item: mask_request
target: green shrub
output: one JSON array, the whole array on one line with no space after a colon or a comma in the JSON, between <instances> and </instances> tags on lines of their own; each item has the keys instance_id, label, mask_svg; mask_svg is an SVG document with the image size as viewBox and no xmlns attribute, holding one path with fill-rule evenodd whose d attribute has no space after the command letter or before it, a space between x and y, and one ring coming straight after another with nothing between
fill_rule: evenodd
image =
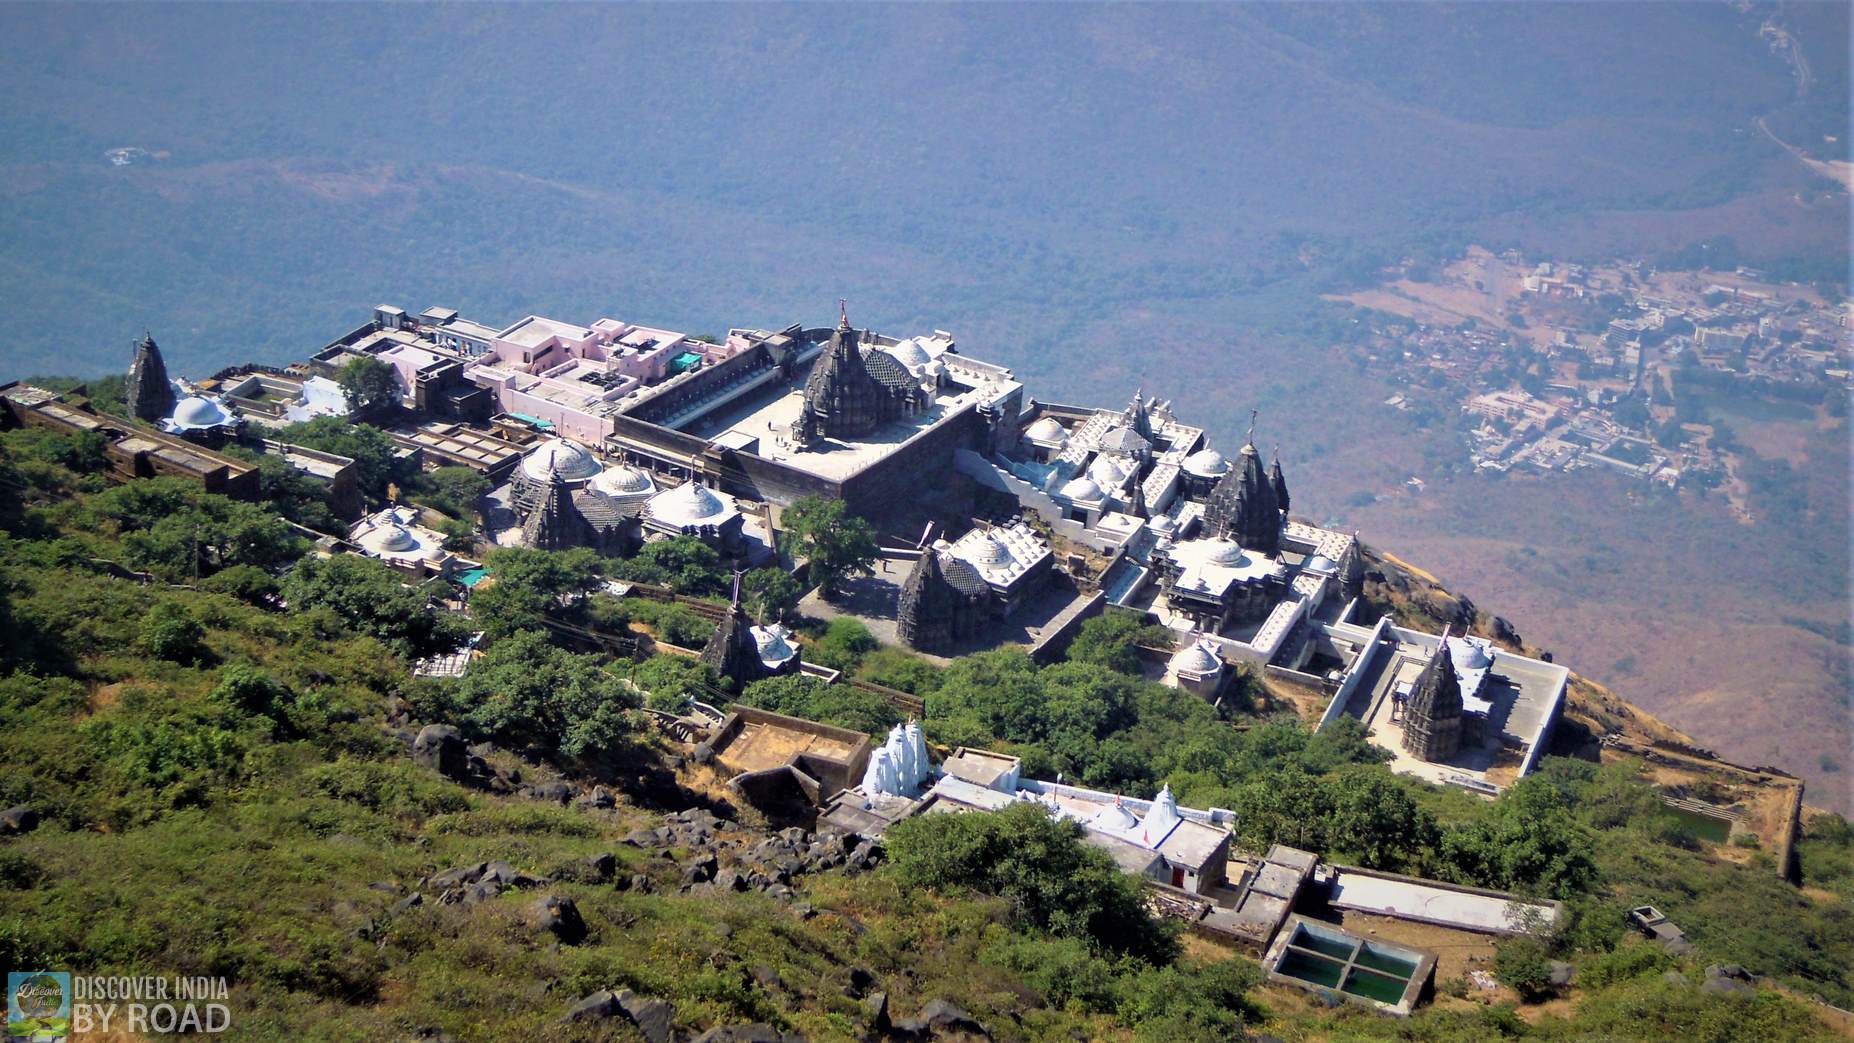
<instances>
[{"instance_id":1,"label":"green shrub","mask_svg":"<svg viewBox=\"0 0 1854 1043\"><path fill-rule=\"evenodd\" d=\"M1503 940L1496 947L1493 970L1497 980L1518 992L1526 999L1538 999L1552 992L1553 988L1549 980L1551 956L1549 948L1541 939L1530 936L1519 936Z\"/></svg>"},{"instance_id":2,"label":"green shrub","mask_svg":"<svg viewBox=\"0 0 1854 1043\"><path fill-rule=\"evenodd\" d=\"M144 619L141 629L141 643L148 654L160 659L186 664L196 662L205 655L204 629L182 606L170 600L155 604Z\"/></svg>"},{"instance_id":3,"label":"green shrub","mask_svg":"<svg viewBox=\"0 0 1854 1043\"><path fill-rule=\"evenodd\" d=\"M1578 985L1590 989L1598 989L1620 982L1659 972L1673 966L1674 960L1660 945L1646 942L1621 945L1612 951L1591 957L1578 963L1576 972Z\"/></svg>"}]
</instances>

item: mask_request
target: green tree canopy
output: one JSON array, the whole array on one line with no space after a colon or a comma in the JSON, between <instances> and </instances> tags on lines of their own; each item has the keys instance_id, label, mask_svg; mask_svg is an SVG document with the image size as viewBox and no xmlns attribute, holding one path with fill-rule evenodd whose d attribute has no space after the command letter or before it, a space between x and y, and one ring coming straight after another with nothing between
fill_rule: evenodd
<instances>
[{"instance_id":1,"label":"green tree canopy","mask_svg":"<svg viewBox=\"0 0 1854 1043\"><path fill-rule=\"evenodd\" d=\"M92 516L117 531L130 563L176 580L209 574L219 569L242 564L270 568L295 559L306 546L289 526L262 507L202 491L195 484L176 477L159 477L124 483L90 497L88 506Z\"/></svg>"},{"instance_id":2,"label":"green tree canopy","mask_svg":"<svg viewBox=\"0 0 1854 1043\"><path fill-rule=\"evenodd\" d=\"M695 536L680 535L672 538L647 543L634 557L610 564L612 574L621 579L669 587L680 593L695 596L710 596L728 592L731 588L731 576L714 549Z\"/></svg>"},{"instance_id":3,"label":"green tree canopy","mask_svg":"<svg viewBox=\"0 0 1854 1043\"><path fill-rule=\"evenodd\" d=\"M677 655L657 654L631 667L629 678L643 692L644 706L677 714L685 711L693 700L709 701L725 695L713 670L698 660Z\"/></svg>"},{"instance_id":4,"label":"green tree canopy","mask_svg":"<svg viewBox=\"0 0 1854 1043\"><path fill-rule=\"evenodd\" d=\"M416 473L409 463L395 457L398 447L385 432L371 425L352 421L345 417L319 416L310 420L285 426L274 432L277 440L352 458L356 461L356 484L363 494L375 502L384 498L388 483L406 484Z\"/></svg>"},{"instance_id":5,"label":"green tree canopy","mask_svg":"<svg viewBox=\"0 0 1854 1043\"><path fill-rule=\"evenodd\" d=\"M596 657L573 653L549 644L544 634L528 630L495 642L464 676L451 683L451 697L457 718L472 734L514 746L535 745L574 757L607 758L624 753L632 746L636 726L630 711L639 706L639 697L616 675L603 669Z\"/></svg>"},{"instance_id":6,"label":"green tree canopy","mask_svg":"<svg viewBox=\"0 0 1854 1043\"><path fill-rule=\"evenodd\" d=\"M775 567L764 567L745 572L741 582L743 605L751 616L760 623L785 619L795 610L803 593L796 579L784 569Z\"/></svg>"},{"instance_id":7,"label":"green tree canopy","mask_svg":"<svg viewBox=\"0 0 1854 1043\"><path fill-rule=\"evenodd\" d=\"M829 684L818 678L799 674L766 678L747 684L738 701L743 704L876 735L885 732L904 719L902 713L881 696L845 683Z\"/></svg>"},{"instance_id":8,"label":"green tree canopy","mask_svg":"<svg viewBox=\"0 0 1854 1043\"><path fill-rule=\"evenodd\" d=\"M783 512L782 523L797 555L806 559L811 581L816 584L823 598L832 599L839 593L842 582L854 575L870 575L879 550L873 528L862 518L848 514L842 501L806 495Z\"/></svg>"},{"instance_id":9,"label":"green tree canopy","mask_svg":"<svg viewBox=\"0 0 1854 1043\"><path fill-rule=\"evenodd\" d=\"M396 406L401 398L397 375L391 365L371 356L356 356L348 361L338 373L337 381L351 411L360 415L372 415Z\"/></svg>"},{"instance_id":10,"label":"green tree canopy","mask_svg":"<svg viewBox=\"0 0 1854 1043\"><path fill-rule=\"evenodd\" d=\"M1108 854L1084 843L1080 824L1052 817L1035 803L1016 803L997 812L918 816L894 825L884 837L895 873L909 885L947 891L970 889L1007 899L1021 924L1061 936L1086 938L1103 951L1130 955L1157 963L1169 962L1178 951L1174 930L1146 913L1140 883L1120 871Z\"/></svg>"},{"instance_id":11,"label":"green tree canopy","mask_svg":"<svg viewBox=\"0 0 1854 1043\"><path fill-rule=\"evenodd\" d=\"M478 586L470 597L470 611L478 626L494 639L504 637L522 630L540 627L542 616L565 611L567 600L591 590L599 581L608 563L593 551L583 548L557 552L528 548L502 548L491 552L486 559L492 581Z\"/></svg>"},{"instance_id":12,"label":"green tree canopy","mask_svg":"<svg viewBox=\"0 0 1854 1043\"><path fill-rule=\"evenodd\" d=\"M432 608L426 595L405 586L399 574L377 560L347 553L327 557L305 556L285 577L282 594L294 611L325 607L350 630L377 638L406 656L421 656L453 650L462 644L468 632L461 618Z\"/></svg>"},{"instance_id":13,"label":"green tree canopy","mask_svg":"<svg viewBox=\"0 0 1854 1043\"><path fill-rule=\"evenodd\" d=\"M1141 668L1136 646L1142 643L1168 648L1173 638L1163 627L1147 625L1139 614L1124 609L1112 608L1102 614L1086 620L1068 648L1066 658L1071 661L1098 665L1126 674L1139 674Z\"/></svg>"}]
</instances>

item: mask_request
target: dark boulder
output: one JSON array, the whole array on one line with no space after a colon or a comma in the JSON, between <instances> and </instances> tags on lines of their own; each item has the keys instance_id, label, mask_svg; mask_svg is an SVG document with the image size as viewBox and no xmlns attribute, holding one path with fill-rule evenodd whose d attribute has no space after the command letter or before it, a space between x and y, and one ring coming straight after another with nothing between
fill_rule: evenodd
<instances>
[{"instance_id":1,"label":"dark boulder","mask_svg":"<svg viewBox=\"0 0 1854 1043\"><path fill-rule=\"evenodd\" d=\"M614 855L608 852L592 856L587 859L587 864L595 879L601 882L608 881L613 877L617 863Z\"/></svg>"},{"instance_id":2,"label":"dark boulder","mask_svg":"<svg viewBox=\"0 0 1854 1043\"><path fill-rule=\"evenodd\" d=\"M461 778L467 775L469 754L461 733L454 727L446 725L428 725L419 731L413 743L412 754L415 762L450 778Z\"/></svg>"},{"instance_id":3,"label":"dark boulder","mask_svg":"<svg viewBox=\"0 0 1854 1043\"><path fill-rule=\"evenodd\" d=\"M944 1000L933 1000L926 1004L917 1016L897 1023L894 1027L896 1033L906 1040L931 1040L937 1043L976 1043L992 1039L989 1033L976 1019L962 1009Z\"/></svg>"},{"instance_id":4,"label":"dark boulder","mask_svg":"<svg viewBox=\"0 0 1854 1043\"><path fill-rule=\"evenodd\" d=\"M39 814L33 808L21 805L10 808L0 813L0 835L19 835L31 832L38 827L40 820Z\"/></svg>"},{"instance_id":5,"label":"dark boulder","mask_svg":"<svg viewBox=\"0 0 1854 1043\"><path fill-rule=\"evenodd\" d=\"M529 923L537 929L549 932L564 944L576 944L585 938L587 931L585 923L575 903L569 896L548 895L537 899L531 906L529 912Z\"/></svg>"},{"instance_id":6,"label":"dark boulder","mask_svg":"<svg viewBox=\"0 0 1854 1043\"><path fill-rule=\"evenodd\" d=\"M568 1011L562 1020L571 1021L593 1021L611 1018L619 1012L619 1008L616 994L609 990L601 990L588 995L580 1000Z\"/></svg>"},{"instance_id":7,"label":"dark boulder","mask_svg":"<svg viewBox=\"0 0 1854 1043\"><path fill-rule=\"evenodd\" d=\"M616 993L616 1004L636 1026L647 1043L671 1043L675 1040L674 1021L674 1008L667 1002L657 999L639 996L627 989Z\"/></svg>"}]
</instances>

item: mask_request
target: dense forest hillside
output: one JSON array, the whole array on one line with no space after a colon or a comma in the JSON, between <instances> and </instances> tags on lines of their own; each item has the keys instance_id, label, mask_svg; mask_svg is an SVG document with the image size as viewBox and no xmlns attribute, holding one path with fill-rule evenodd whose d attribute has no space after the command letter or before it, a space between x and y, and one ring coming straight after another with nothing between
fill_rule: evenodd
<instances>
[{"instance_id":1,"label":"dense forest hillside","mask_svg":"<svg viewBox=\"0 0 1854 1043\"><path fill-rule=\"evenodd\" d=\"M599 580L598 559L533 551L497 559L499 594L474 606L493 643L461 680L414 678L411 659L455 640L460 623L366 558L319 558L276 514L301 510L277 484L262 505L234 503L165 478L110 485L94 440L23 430L0 433L0 533L0 804L12 806L0 844L0 961L11 967L226 976L238 1039L660 1039L751 1023L804 1038L1225 1039L1252 1029L1291 1039L1831 1039L1836 1025L1814 1000L1854 1001L1854 833L1838 815L1813 816L1797 849L1802 888L1783 880L1772 852L1715 858L1663 806L1631 761L1558 758L1492 803L1390 774L1356 730L1311 734L1296 716L1267 714L1265 692L1235 718L1137 674L1138 624L1112 615L1090 625L1062 662L1040 667L1008 649L965 658L942 671L833 627L810 640L842 668L926 695L929 738L1010 748L1037 769L1144 792L1157 786L1238 810L1243 848L1288 840L1361 864L1562 899L1568 914L1556 930L1499 943L1489 964L1497 992L1452 979L1408 1022L1327 1006L1263 981L1253 962L1144 916L1135 886L1070 827L1025 807L995 815L925 816L891 832L885 845L829 845L735 806L637 711L683 684L713 685L653 657L632 663L553 646L537 614ZM812 685L763 681L743 698L879 731L894 719ZM653 603L602 595L573 602L601 625L683 626ZM1461 612L1461 599L1413 585L1393 568L1374 581L1388 611ZM1625 929L1623 910L1650 901L1681 923L1694 948L1673 954ZM661 553L641 565L694 592L718 586L715 563ZM426 740L447 727L473 743L465 766ZM1751 984L1706 973L1728 962L1748 969ZM1554 958L1576 968L1570 986L1548 981Z\"/></svg>"}]
</instances>

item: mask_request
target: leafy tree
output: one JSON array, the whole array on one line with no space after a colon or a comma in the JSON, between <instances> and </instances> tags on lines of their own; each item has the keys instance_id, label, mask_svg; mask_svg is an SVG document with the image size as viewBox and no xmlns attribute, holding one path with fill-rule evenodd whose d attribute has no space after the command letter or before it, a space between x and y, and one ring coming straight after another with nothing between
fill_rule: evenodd
<instances>
[{"instance_id":1,"label":"leafy tree","mask_svg":"<svg viewBox=\"0 0 1854 1043\"><path fill-rule=\"evenodd\" d=\"M1550 980L1551 953L1544 941L1531 935L1521 935L1502 940L1496 947L1493 969L1496 979L1520 993L1526 1000L1536 1000L1549 994L1554 990Z\"/></svg>"},{"instance_id":2,"label":"leafy tree","mask_svg":"<svg viewBox=\"0 0 1854 1043\"><path fill-rule=\"evenodd\" d=\"M656 607L649 617L654 626L659 639L670 644L685 648L702 648L715 631L715 624L689 607L679 603L671 603Z\"/></svg>"},{"instance_id":3,"label":"leafy tree","mask_svg":"<svg viewBox=\"0 0 1854 1043\"><path fill-rule=\"evenodd\" d=\"M206 651L203 641L205 630L182 605L170 601L162 601L154 606L144 618L141 629L142 646L154 657L180 663L192 663L202 658Z\"/></svg>"},{"instance_id":4,"label":"leafy tree","mask_svg":"<svg viewBox=\"0 0 1854 1043\"><path fill-rule=\"evenodd\" d=\"M599 582L606 564L597 553L583 547L559 553L529 548L503 548L490 552L485 562L490 572L490 581L478 586L470 597L470 610L479 627L494 639L541 626L543 616L562 613L567 600L583 595Z\"/></svg>"},{"instance_id":5,"label":"leafy tree","mask_svg":"<svg viewBox=\"0 0 1854 1043\"><path fill-rule=\"evenodd\" d=\"M294 522L325 533L340 533L346 531L338 523L329 507L324 486L277 455L256 453L238 445L226 448L226 454L255 463L259 472L260 494L275 512Z\"/></svg>"},{"instance_id":6,"label":"leafy tree","mask_svg":"<svg viewBox=\"0 0 1854 1043\"><path fill-rule=\"evenodd\" d=\"M660 654L649 658L631 668L630 679L643 693L644 706L676 713L684 712L693 700L707 700L715 698L721 687L713 670L698 660L676 655Z\"/></svg>"},{"instance_id":7,"label":"leafy tree","mask_svg":"<svg viewBox=\"0 0 1854 1043\"><path fill-rule=\"evenodd\" d=\"M763 567L746 572L741 581L743 605L751 616L760 623L784 619L795 610L803 593L796 579L784 569L773 567Z\"/></svg>"},{"instance_id":8,"label":"leafy tree","mask_svg":"<svg viewBox=\"0 0 1854 1043\"><path fill-rule=\"evenodd\" d=\"M621 579L669 587L682 594L704 596L725 593L731 588L731 575L723 566L716 551L695 536L681 535L668 539L647 543L634 557L610 564L612 574Z\"/></svg>"},{"instance_id":9,"label":"leafy tree","mask_svg":"<svg viewBox=\"0 0 1854 1043\"><path fill-rule=\"evenodd\" d=\"M1562 793L1547 780L1527 776L1508 788L1482 817L1443 833L1440 854L1442 867L1454 880L1489 887L1567 899L1587 889L1596 870L1590 857L1591 837L1572 819Z\"/></svg>"},{"instance_id":10,"label":"leafy tree","mask_svg":"<svg viewBox=\"0 0 1854 1043\"><path fill-rule=\"evenodd\" d=\"M865 655L875 650L878 644L873 635L861 621L849 616L843 616L832 620L819 638L806 645L804 657L807 661L832 669L847 672L852 671Z\"/></svg>"},{"instance_id":11,"label":"leafy tree","mask_svg":"<svg viewBox=\"0 0 1854 1043\"><path fill-rule=\"evenodd\" d=\"M419 474L414 481L416 487L415 500L458 519L469 521L475 518L480 499L490 491L492 484L489 479L475 469L459 466L444 466Z\"/></svg>"},{"instance_id":12,"label":"leafy tree","mask_svg":"<svg viewBox=\"0 0 1854 1043\"><path fill-rule=\"evenodd\" d=\"M1382 771L1359 765L1343 767L1325 779L1327 805L1324 814L1328 851L1341 853L1367 866L1394 871L1418 870L1427 851L1438 841L1438 827L1433 817L1419 807L1406 789Z\"/></svg>"},{"instance_id":13,"label":"leafy tree","mask_svg":"<svg viewBox=\"0 0 1854 1043\"><path fill-rule=\"evenodd\" d=\"M93 516L112 524L121 534L122 543L130 562L177 580L207 574L233 565L275 566L298 557L305 544L285 523L258 506L202 491L182 478L162 477L126 483L89 497L88 506Z\"/></svg>"},{"instance_id":14,"label":"leafy tree","mask_svg":"<svg viewBox=\"0 0 1854 1043\"><path fill-rule=\"evenodd\" d=\"M226 707L253 715L275 718L279 717L290 696L288 689L268 673L247 664L233 664L222 671L219 682L209 694L209 699Z\"/></svg>"},{"instance_id":15,"label":"leafy tree","mask_svg":"<svg viewBox=\"0 0 1854 1043\"><path fill-rule=\"evenodd\" d=\"M639 698L619 677L602 669L596 657L576 654L549 644L543 633L526 630L494 643L467 674L452 683L452 700L461 723L475 735L515 746L538 745L574 757L603 758L620 754L631 747L635 725L629 711L639 706Z\"/></svg>"},{"instance_id":16,"label":"leafy tree","mask_svg":"<svg viewBox=\"0 0 1854 1043\"><path fill-rule=\"evenodd\" d=\"M1069 661L1094 664L1122 673L1137 675L1142 670L1136 646L1143 642L1163 647L1170 644L1171 638L1161 627L1146 626L1139 614L1121 609L1112 609L1085 621L1069 647L1066 657Z\"/></svg>"},{"instance_id":17,"label":"leafy tree","mask_svg":"<svg viewBox=\"0 0 1854 1043\"><path fill-rule=\"evenodd\" d=\"M738 701L742 704L868 733L873 735L885 732L903 720L901 712L882 697L847 684L829 684L818 678L802 675L785 675L758 680L746 686Z\"/></svg>"},{"instance_id":18,"label":"leafy tree","mask_svg":"<svg viewBox=\"0 0 1854 1043\"><path fill-rule=\"evenodd\" d=\"M379 428L343 417L319 416L310 420L285 426L275 432L277 440L352 458L356 461L356 485L364 495L376 502L384 498L389 483L407 484L416 473L409 462L397 457L398 446Z\"/></svg>"},{"instance_id":19,"label":"leafy tree","mask_svg":"<svg viewBox=\"0 0 1854 1043\"><path fill-rule=\"evenodd\" d=\"M264 570L250 565L237 565L222 570L201 581L200 588L211 592L227 594L252 605L265 605L280 592L280 585L276 577Z\"/></svg>"},{"instance_id":20,"label":"leafy tree","mask_svg":"<svg viewBox=\"0 0 1854 1043\"><path fill-rule=\"evenodd\" d=\"M806 495L784 511L781 521L794 545L794 553L806 559L809 577L826 600L834 599L841 591L841 582L854 575L870 575L879 551L873 528L862 518L848 514L842 501Z\"/></svg>"},{"instance_id":21,"label":"leafy tree","mask_svg":"<svg viewBox=\"0 0 1854 1043\"><path fill-rule=\"evenodd\" d=\"M404 585L400 576L382 562L357 555L339 554L325 558L305 556L284 579L282 595L294 611L325 608L352 630L381 640L407 656L421 656L450 651L462 645L468 630L461 618L434 609L425 595Z\"/></svg>"},{"instance_id":22,"label":"leafy tree","mask_svg":"<svg viewBox=\"0 0 1854 1043\"><path fill-rule=\"evenodd\" d=\"M359 415L372 415L396 406L401 398L396 372L391 365L371 356L356 356L348 361L338 373L337 381L351 411Z\"/></svg>"},{"instance_id":23,"label":"leafy tree","mask_svg":"<svg viewBox=\"0 0 1854 1043\"><path fill-rule=\"evenodd\" d=\"M1129 955L1159 963L1169 962L1178 951L1174 928L1154 920L1145 909L1140 883L1120 871L1107 853L1084 843L1080 824L1052 817L1034 803L1017 803L998 811L951 815L920 815L897 824L884 836L894 873L907 885L946 891L970 889L1007 899L1019 924L1062 936L1084 938L1103 951Z\"/></svg>"},{"instance_id":24,"label":"leafy tree","mask_svg":"<svg viewBox=\"0 0 1854 1043\"><path fill-rule=\"evenodd\" d=\"M939 688L942 672L941 668L918 656L900 648L884 647L870 652L862 658L856 669L856 676L864 680L918 695L925 695Z\"/></svg>"}]
</instances>

